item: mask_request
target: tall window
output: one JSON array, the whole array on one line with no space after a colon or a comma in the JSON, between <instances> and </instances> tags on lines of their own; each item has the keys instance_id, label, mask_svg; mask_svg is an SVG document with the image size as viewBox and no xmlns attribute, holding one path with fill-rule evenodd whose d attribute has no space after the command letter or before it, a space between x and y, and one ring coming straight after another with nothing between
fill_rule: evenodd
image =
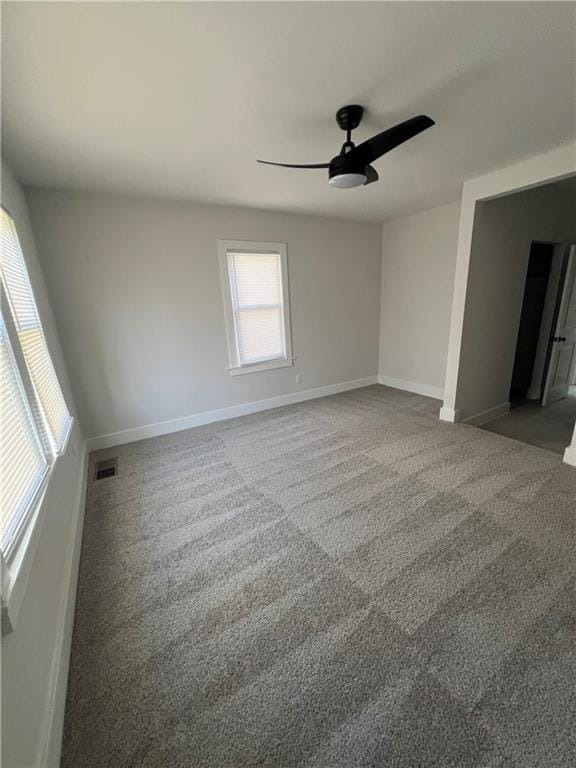
<instances>
[{"instance_id":1,"label":"tall window","mask_svg":"<svg viewBox=\"0 0 576 768\"><path fill-rule=\"evenodd\" d=\"M0 323L0 374L1 378L0 427L0 550L6 560L12 553L35 507L53 464L65 447L72 423L48 350L27 270L13 220L3 207L0 211L0 234L1 240L0 263L1 310Z\"/></svg>"},{"instance_id":2,"label":"tall window","mask_svg":"<svg viewBox=\"0 0 576 768\"><path fill-rule=\"evenodd\" d=\"M232 375L292 365L292 358L287 280L286 246L281 243L254 243L239 241L219 241L219 251L229 352L229 368Z\"/></svg>"}]
</instances>

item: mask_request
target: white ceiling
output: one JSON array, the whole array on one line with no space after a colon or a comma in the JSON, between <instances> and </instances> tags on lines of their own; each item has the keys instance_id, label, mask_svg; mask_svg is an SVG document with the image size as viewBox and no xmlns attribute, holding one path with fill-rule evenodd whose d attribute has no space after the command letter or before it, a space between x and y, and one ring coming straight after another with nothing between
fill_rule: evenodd
<instances>
[{"instance_id":1,"label":"white ceiling","mask_svg":"<svg viewBox=\"0 0 576 768\"><path fill-rule=\"evenodd\" d=\"M3 3L3 135L5 156L24 184L121 192L338 216L377 221L456 198L463 180L575 139L575 3L435 3L29 3ZM284 162L323 162L338 152L344 137L333 120L336 109L345 103L362 103L369 111L355 137L357 142L417 113L430 113L438 125L377 162L381 181L366 188L342 190L327 186L326 171L299 171L256 165L256 157Z\"/></svg>"}]
</instances>

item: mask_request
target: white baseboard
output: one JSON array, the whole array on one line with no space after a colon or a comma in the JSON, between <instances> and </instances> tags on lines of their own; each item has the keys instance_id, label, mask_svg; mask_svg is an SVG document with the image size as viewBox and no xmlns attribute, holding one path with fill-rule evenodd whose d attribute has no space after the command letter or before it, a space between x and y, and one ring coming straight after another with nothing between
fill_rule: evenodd
<instances>
[{"instance_id":1,"label":"white baseboard","mask_svg":"<svg viewBox=\"0 0 576 768\"><path fill-rule=\"evenodd\" d=\"M459 410L444 406L440 410L439 416L439 420L451 423L457 423L459 420Z\"/></svg>"},{"instance_id":2,"label":"white baseboard","mask_svg":"<svg viewBox=\"0 0 576 768\"><path fill-rule=\"evenodd\" d=\"M80 464L82 471L78 486L73 526L66 555L64 581L65 585L58 608L59 620L59 629L55 645L50 672L49 686L42 735L39 748L38 766L52 768L60 765L60 757L64 720L69 666L73 628L85 507L87 476L87 451L85 441L82 446Z\"/></svg>"},{"instance_id":3,"label":"white baseboard","mask_svg":"<svg viewBox=\"0 0 576 768\"><path fill-rule=\"evenodd\" d=\"M378 382L383 385L440 400L444 399L444 389L441 387L394 378L380 374L378 377Z\"/></svg>"},{"instance_id":4,"label":"white baseboard","mask_svg":"<svg viewBox=\"0 0 576 768\"><path fill-rule=\"evenodd\" d=\"M175 432L254 413L323 397L379 383L377 375L368 377L301 391L211 411L199 413L176 419L146 425L130 429L93 437L87 439L87 448L89 452Z\"/></svg>"},{"instance_id":5,"label":"white baseboard","mask_svg":"<svg viewBox=\"0 0 576 768\"><path fill-rule=\"evenodd\" d=\"M565 449L563 460L566 464L576 467L576 444L572 444Z\"/></svg>"},{"instance_id":6,"label":"white baseboard","mask_svg":"<svg viewBox=\"0 0 576 768\"><path fill-rule=\"evenodd\" d=\"M480 426L507 414L510 410L510 402L506 402L464 419L464 423L476 426Z\"/></svg>"}]
</instances>

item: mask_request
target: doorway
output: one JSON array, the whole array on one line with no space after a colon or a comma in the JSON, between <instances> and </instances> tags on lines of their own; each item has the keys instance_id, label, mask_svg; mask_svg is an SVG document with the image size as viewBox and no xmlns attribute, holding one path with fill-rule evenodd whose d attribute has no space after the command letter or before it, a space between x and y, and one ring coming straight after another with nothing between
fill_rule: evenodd
<instances>
[{"instance_id":1,"label":"doorway","mask_svg":"<svg viewBox=\"0 0 576 768\"><path fill-rule=\"evenodd\" d=\"M516 165L466 182L463 190L443 405L439 415L441 420L483 426L510 412L510 392L531 243L576 243L576 157L565 147L553 152L521 162ZM571 439L565 443L563 456L564 462L576 466L576 427L573 423ZM568 354L559 348L551 365L560 373L565 370Z\"/></svg>"},{"instance_id":2,"label":"doorway","mask_svg":"<svg viewBox=\"0 0 576 768\"><path fill-rule=\"evenodd\" d=\"M576 421L576 248L568 244L533 242L530 251L510 391L510 413L483 425L484 429L562 454L570 443Z\"/></svg>"}]
</instances>

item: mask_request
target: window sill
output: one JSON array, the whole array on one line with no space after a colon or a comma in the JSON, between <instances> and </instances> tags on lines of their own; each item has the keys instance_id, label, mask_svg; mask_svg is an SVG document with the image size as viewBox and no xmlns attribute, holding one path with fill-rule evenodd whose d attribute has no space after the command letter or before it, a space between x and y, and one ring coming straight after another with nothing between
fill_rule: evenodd
<instances>
[{"instance_id":1,"label":"window sill","mask_svg":"<svg viewBox=\"0 0 576 768\"><path fill-rule=\"evenodd\" d=\"M283 359L266 361L252 365L230 367L228 370L231 376L234 376L260 372L273 369L293 366L294 358Z\"/></svg>"}]
</instances>

